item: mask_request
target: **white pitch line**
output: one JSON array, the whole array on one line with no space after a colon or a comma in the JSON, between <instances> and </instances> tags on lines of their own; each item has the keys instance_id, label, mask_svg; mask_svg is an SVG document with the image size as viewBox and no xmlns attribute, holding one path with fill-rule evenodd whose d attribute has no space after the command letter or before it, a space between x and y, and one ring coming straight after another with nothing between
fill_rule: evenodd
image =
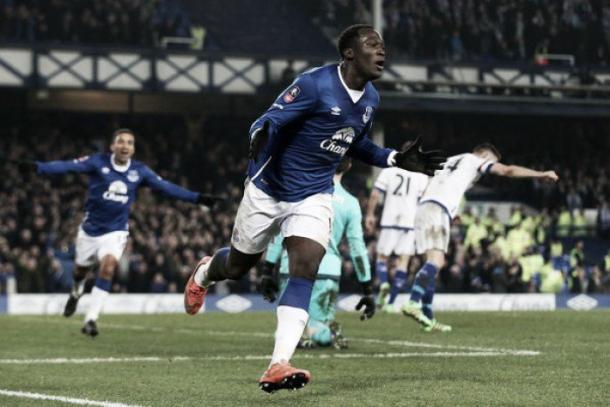
<instances>
[{"instance_id":1,"label":"white pitch line","mask_svg":"<svg viewBox=\"0 0 610 407\"><path fill-rule=\"evenodd\" d=\"M57 401L72 404L93 406L110 407L138 407L140 406L106 401L98 401L86 399L57 396L45 394L10 390L0 389L0 395L32 399Z\"/></svg>"},{"instance_id":2,"label":"white pitch line","mask_svg":"<svg viewBox=\"0 0 610 407\"><path fill-rule=\"evenodd\" d=\"M480 352L505 353L511 355L519 355L526 354L534 356L542 354L541 352L530 350L467 346L438 344L422 342L415 342L400 340L388 340L373 338L367 338L349 337L351 341L367 343L371 343L402 347L408 347L458 350ZM178 328L170 330L158 327L153 327L138 325L114 324L103 324L107 328L141 331L162 332L168 331L185 334L224 336L237 336L250 337L273 338L274 333L252 332L226 331L205 330L207 329ZM69 321L44 320L44 322L55 323L64 323Z\"/></svg>"},{"instance_id":3,"label":"white pitch line","mask_svg":"<svg viewBox=\"0 0 610 407\"><path fill-rule=\"evenodd\" d=\"M268 360L271 355L245 355L243 356L217 356L195 357L180 356L166 357L132 357L120 358L116 357L100 358L69 358L13 359L0 359L0 364L72 364L107 363L151 362L153 363L164 362L187 361L238 361L261 360ZM306 354L300 353L295 355L294 358L299 359L329 359L334 358L341 359L376 358L380 359L395 358L436 357L481 357L504 356L536 356L537 353L526 351L518 351L510 353L495 351L478 351L474 352L402 352L380 353L342 353Z\"/></svg>"}]
</instances>

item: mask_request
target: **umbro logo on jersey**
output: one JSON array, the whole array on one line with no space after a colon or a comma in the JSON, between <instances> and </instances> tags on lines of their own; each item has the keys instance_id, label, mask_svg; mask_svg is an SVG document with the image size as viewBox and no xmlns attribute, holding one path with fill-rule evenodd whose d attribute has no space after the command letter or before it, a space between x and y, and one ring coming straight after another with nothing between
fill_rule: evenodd
<instances>
[{"instance_id":1,"label":"umbro logo on jersey","mask_svg":"<svg viewBox=\"0 0 610 407\"><path fill-rule=\"evenodd\" d=\"M335 106L330 109L331 111L331 115L339 116L341 114L341 110L340 107L336 106Z\"/></svg>"}]
</instances>

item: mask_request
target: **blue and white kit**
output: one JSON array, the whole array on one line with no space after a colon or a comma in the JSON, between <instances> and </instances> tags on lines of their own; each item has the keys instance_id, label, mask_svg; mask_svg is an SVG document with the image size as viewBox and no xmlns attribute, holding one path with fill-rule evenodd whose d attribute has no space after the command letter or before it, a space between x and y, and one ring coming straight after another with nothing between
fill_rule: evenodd
<instances>
[{"instance_id":1,"label":"blue and white kit","mask_svg":"<svg viewBox=\"0 0 610 407\"><path fill-rule=\"evenodd\" d=\"M128 219L131 206L136 197L136 191L141 186L148 186L173 198L195 203L199 194L164 180L144 164L136 160L131 160L123 166L115 163L110 153L97 153L92 155L65 161L37 162L38 174L45 175L62 174L70 172L83 173L89 175L88 193L85 205L86 212L77 237L76 252L76 263L81 266L89 266L109 253L119 259L127 242L128 231Z\"/></svg>"},{"instance_id":2,"label":"blue and white kit","mask_svg":"<svg viewBox=\"0 0 610 407\"><path fill-rule=\"evenodd\" d=\"M348 88L343 81L338 63L304 72L280 95L266 112L253 123L250 130L250 139L261 136L259 132L266 123L268 127L268 141L258 156L250 161L248 169L249 182L237 215L232 243L240 251L251 254L263 252L269 241L280 229L284 238L295 235L313 239L325 247L329 239L332 215L331 195L333 191L333 175L343 156L347 155L374 166L390 167L394 150L377 146L368 137L379 101L379 94L371 83L367 83L363 91L355 91ZM254 208L250 205L255 201L259 202Z\"/></svg>"}]
</instances>

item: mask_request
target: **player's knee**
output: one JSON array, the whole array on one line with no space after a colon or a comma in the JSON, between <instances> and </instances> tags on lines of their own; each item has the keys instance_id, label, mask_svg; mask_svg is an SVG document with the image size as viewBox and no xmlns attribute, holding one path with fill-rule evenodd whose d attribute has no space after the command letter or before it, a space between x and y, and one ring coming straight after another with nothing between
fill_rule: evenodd
<instances>
[{"instance_id":1,"label":"player's knee","mask_svg":"<svg viewBox=\"0 0 610 407\"><path fill-rule=\"evenodd\" d=\"M311 280L315 280L320 262L317 258L305 257L299 257L290 261L290 275L293 277L298 277L307 279Z\"/></svg>"},{"instance_id":2,"label":"player's knee","mask_svg":"<svg viewBox=\"0 0 610 407\"><path fill-rule=\"evenodd\" d=\"M118 266L118 260L114 256L110 255L106 255L101 259L100 266L100 277L108 280L112 278L116 269Z\"/></svg>"}]
</instances>

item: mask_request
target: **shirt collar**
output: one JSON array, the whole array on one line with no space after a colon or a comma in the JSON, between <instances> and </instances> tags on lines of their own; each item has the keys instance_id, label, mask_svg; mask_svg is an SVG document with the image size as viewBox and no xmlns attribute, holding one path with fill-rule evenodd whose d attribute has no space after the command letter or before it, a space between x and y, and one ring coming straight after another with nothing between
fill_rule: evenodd
<instances>
[{"instance_id":1,"label":"shirt collar","mask_svg":"<svg viewBox=\"0 0 610 407\"><path fill-rule=\"evenodd\" d=\"M114 170L118 172L125 172L130 167L131 161L130 159L128 160L126 164L122 165L116 163L115 160L115 154L112 154L110 158L111 164Z\"/></svg>"},{"instance_id":2,"label":"shirt collar","mask_svg":"<svg viewBox=\"0 0 610 407\"><path fill-rule=\"evenodd\" d=\"M350 97L353 103L357 103L365 93L365 90L360 91L358 90L350 89L346 84L342 76L340 68L340 64L337 65L337 70L340 81L342 85Z\"/></svg>"}]
</instances>

